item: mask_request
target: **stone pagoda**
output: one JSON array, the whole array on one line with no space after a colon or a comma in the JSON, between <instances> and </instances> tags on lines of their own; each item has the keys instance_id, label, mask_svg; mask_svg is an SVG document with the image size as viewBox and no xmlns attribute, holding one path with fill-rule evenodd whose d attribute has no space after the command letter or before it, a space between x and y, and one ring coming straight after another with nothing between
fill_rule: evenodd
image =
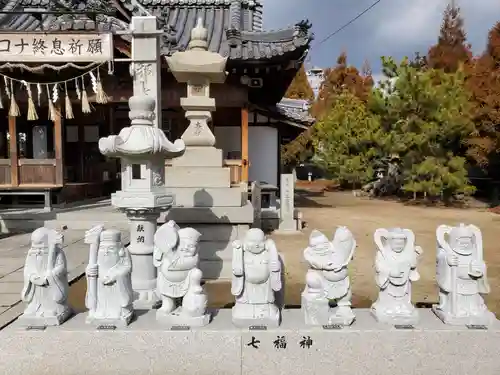
<instances>
[{"instance_id":1,"label":"stone pagoda","mask_svg":"<svg viewBox=\"0 0 500 375\"><path fill-rule=\"evenodd\" d=\"M187 83L187 97L181 98L181 104L190 123L181 138L187 147L184 155L172 161L172 165L167 167L165 184L168 192L176 196L175 206L168 214L168 219L172 219L180 225L195 227L202 235L200 246L201 267L205 279L226 279L231 277L231 242L244 235L254 220L253 208L247 197L247 182L233 187L230 180L230 169L223 166L223 151L215 147L216 140L210 128L211 114L216 108L215 99L210 97L210 84L223 84L226 78L225 66L227 59L217 53L208 51L207 31L200 18L191 32L191 39L186 51L175 53L167 59L170 70L178 82Z\"/></svg>"},{"instance_id":2,"label":"stone pagoda","mask_svg":"<svg viewBox=\"0 0 500 375\"><path fill-rule=\"evenodd\" d=\"M132 286L135 293L134 304L136 308L149 308L154 306L158 300L155 292L157 271L153 264L153 256L154 236L157 226L157 221L161 212L166 210L172 206L175 197L165 191L165 159L171 159L181 156L186 149L183 140L176 140L173 144L169 141L162 130L154 126L155 108L155 98L144 96L133 96L129 99L131 126L123 128L118 135L113 135L99 139L99 149L102 154L109 157L116 157L121 159L121 189L111 196L112 205L125 212L130 222L130 244L128 248L132 258Z\"/></svg>"}]
</instances>

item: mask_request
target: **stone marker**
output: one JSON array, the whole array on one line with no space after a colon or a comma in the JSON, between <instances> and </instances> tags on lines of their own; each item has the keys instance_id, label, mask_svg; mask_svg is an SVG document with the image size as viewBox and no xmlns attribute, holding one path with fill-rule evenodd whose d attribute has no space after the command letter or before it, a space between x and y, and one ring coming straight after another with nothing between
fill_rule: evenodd
<instances>
[{"instance_id":1,"label":"stone marker","mask_svg":"<svg viewBox=\"0 0 500 375\"><path fill-rule=\"evenodd\" d=\"M433 311L445 324L458 325L489 326L496 320L495 315L489 311L481 295L489 293L490 289L486 274L486 265L483 259L483 249L482 234L479 228L474 225L461 224L454 227L443 225L439 226L436 231L437 241L437 268L436 272L437 280L440 291L438 305L433 306Z\"/></svg>"},{"instance_id":2,"label":"stone marker","mask_svg":"<svg viewBox=\"0 0 500 375\"><path fill-rule=\"evenodd\" d=\"M282 272L279 254L273 240L267 239L263 231L258 228L250 228L245 236L243 242L238 240L233 242L233 252L232 265L233 275L231 287L231 292L236 298L235 305L232 310L232 316L233 324L239 327L249 327L253 326L266 327L274 327L279 326L281 318L280 308L276 305L276 294L282 291Z\"/></svg>"},{"instance_id":3,"label":"stone marker","mask_svg":"<svg viewBox=\"0 0 500 375\"><path fill-rule=\"evenodd\" d=\"M259 182L252 182L251 187L251 202L253 207L254 213L254 218L253 227L256 228L261 228L262 224L262 212L261 191L261 187Z\"/></svg>"},{"instance_id":4,"label":"stone marker","mask_svg":"<svg viewBox=\"0 0 500 375\"><path fill-rule=\"evenodd\" d=\"M89 310L87 318L87 323L97 326L123 327L128 325L133 317L133 293L131 279L131 258L127 248L125 248L121 240L121 232L114 229L104 230L100 227L90 229L86 234L85 242L90 244L89 263L86 269L87 281L86 306Z\"/></svg>"},{"instance_id":5,"label":"stone marker","mask_svg":"<svg viewBox=\"0 0 500 375\"><path fill-rule=\"evenodd\" d=\"M374 240L377 247L377 252L375 261L376 281L379 291L378 299L371 307L372 313L378 321L395 325L410 325L418 323L418 313L411 301L411 283L420 279L420 275L417 271L417 257L422 254L422 250L419 246L415 246L415 235L411 230L398 228L387 229L379 228L374 232Z\"/></svg>"},{"instance_id":6,"label":"stone marker","mask_svg":"<svg viewBox=\"0 0 500 375\"><path fill-rule=\"evenodd\" d=\"M52 229L42 227L35 230L31 236L31 245L28 251L24 267L24 285L21 295L22 301L28 305L19 319L23 325L33 327L60 325L72 315L72 310L68 304L68 297L69 287L67 273L67 262L65 254L62 248L64 238L62 234Z\"/></svg>"},{"instance_id":7,"label":"stone marker","mask_svg":"<svg viewBox=\"0 0 500 375\"><path fill-rule=\"evenodd\" d=\"M280 218L279 231L297 231L297 224L294 218L294 189L295 183L294 179L293 174L281 174L280 187Z\"/></svg>"},{"instance_id":8,"label":"stone marker","mask_svg":"<svg viewBox=\"0 0 500 375\"><path fill-rule=\"evenodd\" d=\"M162 302L161 308L157 309L157 320L172 327L178 326L191 327L200 327L208 324L210 320L210 315L206 313L207 303L207 297L201 284L202 272L198 267L199 259L199 242L201 234L196 230L189 227L180 229L173 220L160 226L155 235L155 241L154 264L158 269L157 293L160 297Z\"/></svg>"},{"instance_id":9,"label":"stone marker","mask_svg":"<svg viewBox=\"0 0 500 375\"><path fill-rule=\"evenodd\" d=\"M348 227L338 227L331 243L324 234L314 229L310 235L309 246L304 251L304 257L309 267L306 277L306 285L302 295L302 306L306 324L326 326L333 325L351 325L355 318L351 308L351 290L347 267L353 257L356 246L356 242ZM330 302L334 303L336 307L330 307Z\"/></svg>"}]
</instances>

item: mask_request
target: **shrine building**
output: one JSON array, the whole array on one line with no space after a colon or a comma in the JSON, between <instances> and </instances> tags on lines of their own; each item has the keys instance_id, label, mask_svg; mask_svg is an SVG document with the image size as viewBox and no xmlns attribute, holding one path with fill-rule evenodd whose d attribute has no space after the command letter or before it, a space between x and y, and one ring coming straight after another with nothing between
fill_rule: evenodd
<instances>
[{"instance_id":1,"label":"shrine building","mask_svg":"<svg viewBox=\"0 0 500 375\"><path fill-rule=\"evenodd\" d=\"M212 117L211 128L216 138L216 147L223 150L226 166L231 168L231 183L258 181L276 188L280 180L280 145L288 142L312 124L313 120L308 114L306 102L288 99L282 100L284 94L306 56L312 39L311 26L307 21L298 22L293 27L270 31L263 30L262 23L263 8L260 0L120 0L112 1L88 0L9 0L0 11L0 111L4 120L0 122L0 195L3 202L42 201L43 195L46 208L54 204L108 196L119 188L120 181L118 161L104 157L98 150L98 138L119 132L121 128L130 125L127 102L133 90L129 67L131 55L130 35L126 35L132 16L157 15L159 29L163 30L161 52L164 57L187 48L191 31L200 17L208 33L209 50L228 58L226 69L228 75L225 83L211 85L210 95L215 98L217 108ZM186 96L186 85L177 83L163 57L161 74L162 110L162 128L170 140L179 139L189 123L180 104L180 98ZM54 58L49 64L46 57Z\"/></svg>"}]
</instances>

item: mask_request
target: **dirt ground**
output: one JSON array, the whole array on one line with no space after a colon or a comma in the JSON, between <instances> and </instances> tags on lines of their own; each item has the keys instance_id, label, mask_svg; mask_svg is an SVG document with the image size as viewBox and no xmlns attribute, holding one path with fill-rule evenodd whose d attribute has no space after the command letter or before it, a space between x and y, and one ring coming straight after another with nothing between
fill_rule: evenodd
<instances>
[{"instance_id":1,"label":"dirt ground","mask_svg":"<svg viewBox=\"0 0 500 375\"><path fill-rule=\"evenodd\" d=\"M483 234L484 250L484 258L488 266L488 277L492 292L486 297L488 307L500 317L500 242L497 232L500 228L500 216L485 209L466 209L406 206L402 203L355 197L351 192L297 192L296 205L302 211L306 226L303 233L290 235L271 235L284 257L286 268L286 278L285 301L288 306L300 306L300 295L306 270L306 266L302 258L303 250L307 245L309 235L312 229L317 229L332 237L337 226L342 225L347 226L353 233L358 244L354 259L350 266L351 279L353 290L353 307L370 307L377 294L374 278L373 264L376 249L373 240L373 234L376 229L382 227L402 227L412 229L416 236L416 244L422 247L424 253L420 258L418 266L421 278L413 287L413 301L423 307L437 302L437 287L435 282L436 228L442 224L454 225L462 222L475 224L481 228ZM233 300L228 283L210 283L207 287L210 304L215 307L229 307ZM72 301L77 307L82 307L85 290L85 278L72 287Z\"/></svg>"}]
</instances>

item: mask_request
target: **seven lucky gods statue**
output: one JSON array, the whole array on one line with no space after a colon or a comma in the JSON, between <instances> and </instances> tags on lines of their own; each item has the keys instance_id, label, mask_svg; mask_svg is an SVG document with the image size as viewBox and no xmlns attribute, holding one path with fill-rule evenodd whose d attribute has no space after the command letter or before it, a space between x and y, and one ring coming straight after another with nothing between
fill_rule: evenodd
<instances>
[{"instance_id":1,"label":"seven lucky gods statue","mask_svg":"<svg viewBox=\"0 0 500 375\"><path fill-rule=\"evenodd\" d=\"M86 270L87 280L86 306L88 310L87 323L99 326L127 326L133 318L133 293L131 279L131 257L126 247L122 244L120 231L113 229L104 230L104 226L96 226L86 232L85 242L90 245L89 258L89 263Z\"/></svg>"},{"instance_id":2,"label":"seven lucky gods statue","mask_svg":"<svg viewBox=\"0 0 500 375\"><path fill-rule=\"evenodd\" d=\"M440 289L439 298L439 305L433 306L433 311L444 323L454 325L491 325L496 319L494 314L488 310L481 295L489 293L490 289L486 274L486 265L483 259L483 248L482 235L480 229L473 225L460 224L459 226L452 227L445 225L439 226L436 231L437 241L437 281Z\"/></svg>"},{"instance_id":3,"label":"seven lucky gods statue","mask_svg":"<svg viewBox=\"0 0 500 375\"><path fill-rule=\"evenodd\" d=\"M210 321L210 314L206 313L207 303L207 297L201 284L202 272L198 267L199 257L199 242L201 233L190 227L180 229L174 221L169 221L161 226L156 232L154 238L154 248L153 261L158 270L157 283L157 292L162 302L161 308L157 310L157 320L172 326L198 327L207 325Z\"/></svg>"},{"instance_id":4,"label":"seven lucky gods statue","mask_svg":"<svg viewBox=\"0 0 500 375\"><path fill-rule=\"evenodd\" d=\"M417 270L417 259L423 252L419 246L415 246L415 234L409 229L394 228L392 229L377 229L374 234L374 240L378 248L375 261L376 283L379 288L379 295L377 301L371 306L371 312L378 321L396 325L412 325L418 323L418 313L411 301L411 283L419 280L420 276Z\"/></svg>"},{"instance_id":5,"label":"seven lucky gods statue","mask_svg":"<svg viewBox=\"0 0 500 375\"><path fill-rule=\"evenodd\" d=\"M247 328L252 326L273 327L279 326L281 319L280 309L276 302L276 295L282 290L282 270L280 257L274 242L266 237L263 231L257 227L248 230L242 242L238 240L233 242L232 277L231 293L235 296L235 304L232 310L232 316L233 324L238 327Z\"/></svg>"},{"instance_id":6,"label":"seven lucky gods statue","mask_svg":"<svg viewBox=\"0 0 500 375\"><path fill-rule=\"evenodd\" d=\"M302 306L305 317L305 323L311 325L351 325L355 318L351 308L351 290L347 267L353 257L356 246L356 242L348 227L338 227L331 243L324 234L314 229L309 237L309 246L304 251L304 257L309 266L306 276L306 285L302 295ZM334 306L330 307L332 301Z\"/></svg>"},{"instance_id":7,"label":"seven lucky gods statue","mask_svg":"<svg viewBox=\"0 0 500 375\"><path fill-rule=\"evenodd\" d=\"M60 325L72 315L72 311L67 302L69 289L67 274L67 261L62 246L64 240L63 235L56 231L42 227L35 230L31 236L31 246L28 251L24 267L24 286L22 292L22 300L28 305L19 319L22 325L37 326L49 326Z\"/></svg>"}]
</instances>

